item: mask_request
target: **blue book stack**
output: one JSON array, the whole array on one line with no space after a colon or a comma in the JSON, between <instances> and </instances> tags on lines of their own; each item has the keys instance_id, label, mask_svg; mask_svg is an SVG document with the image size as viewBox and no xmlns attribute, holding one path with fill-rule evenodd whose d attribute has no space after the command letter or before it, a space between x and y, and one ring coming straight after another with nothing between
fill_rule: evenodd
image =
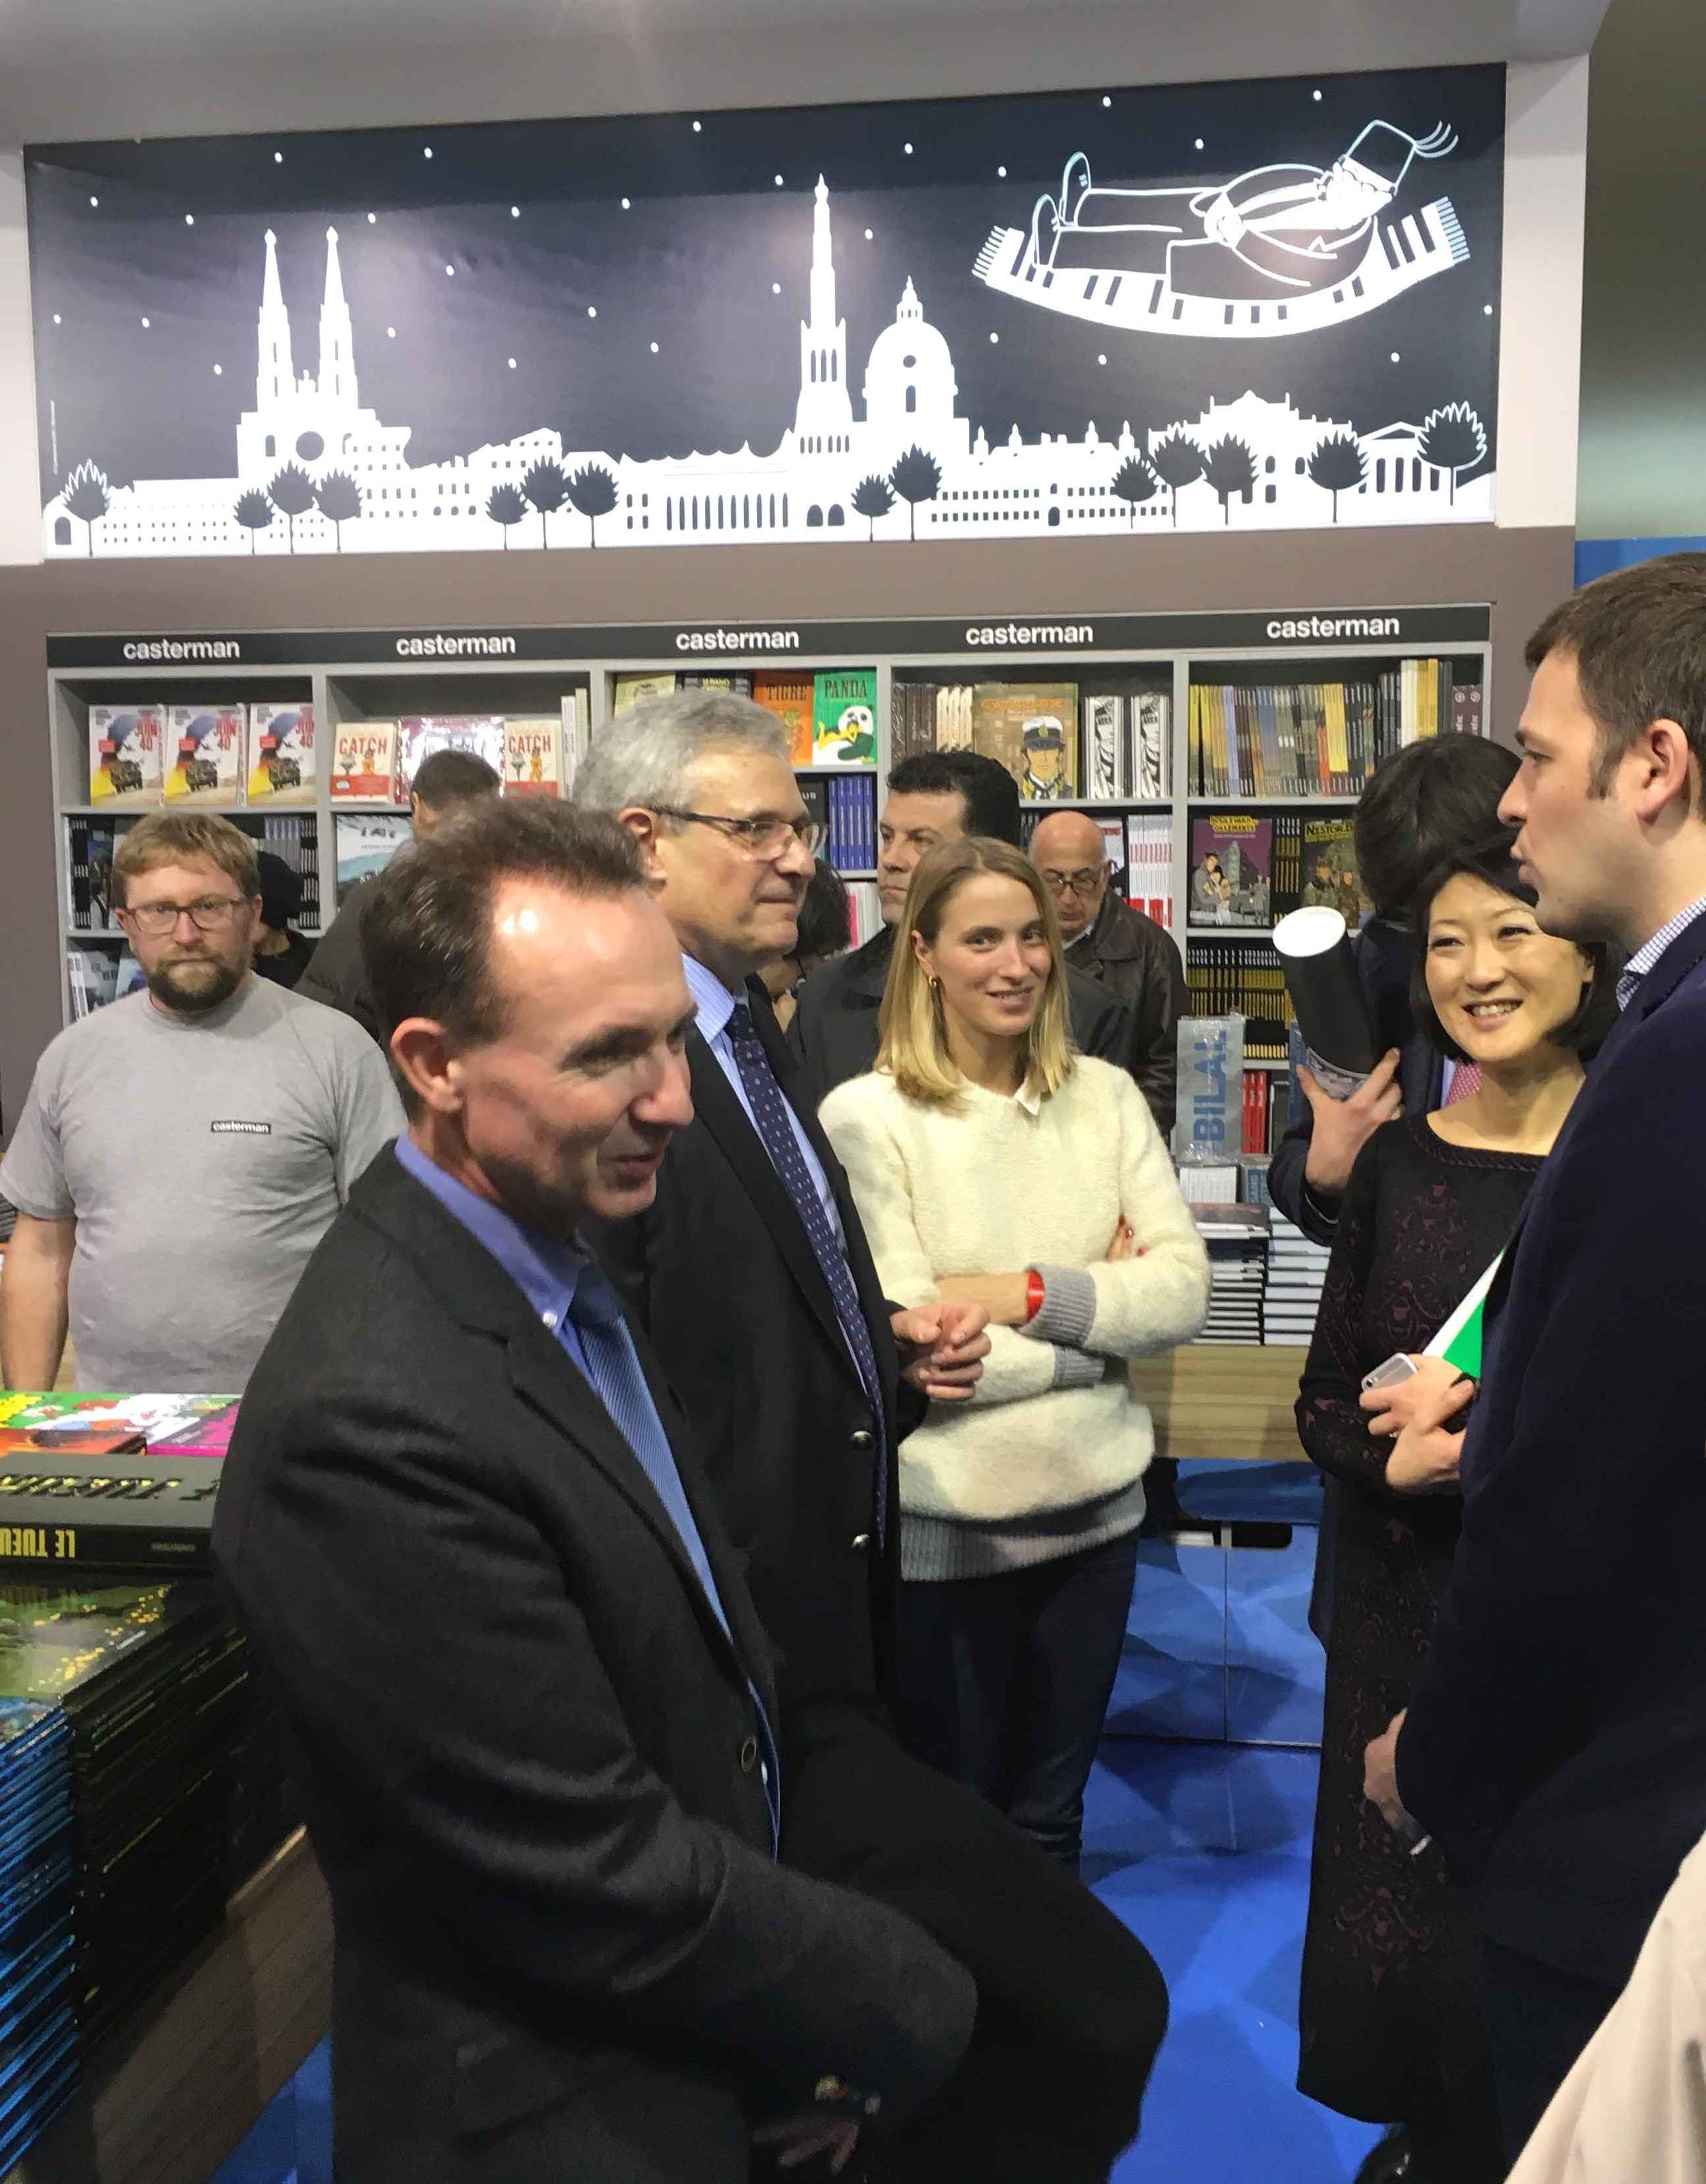
<instances>
[{"instance_id":1,"label":"blue book stack","mask_svg":"<svg viewBox=\"0 0 1706 2184\"><path fill-rule=\"evenodd\" d=\"M75 1971L73 1819L69 1730L62 1709L38 1699L0 1697L0 2174L7 2173L75 2088L79 2067Z\"/></svg>"}]
</instances>

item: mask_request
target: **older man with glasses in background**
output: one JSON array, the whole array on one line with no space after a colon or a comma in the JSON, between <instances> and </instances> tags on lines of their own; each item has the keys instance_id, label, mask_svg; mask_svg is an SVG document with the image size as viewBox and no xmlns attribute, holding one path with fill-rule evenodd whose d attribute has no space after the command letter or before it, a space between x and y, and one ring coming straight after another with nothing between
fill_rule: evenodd
<instances>
[{"instance_id":1,"label":"older man with glasses in background","mask_svg":"<svg viewBox=\"0 0 1706 2184\"><path fill-rule=\"evenodd\" d=\"M11 1388L53 1388L69 1331L81 1389L241 1392L309 1256L368 1162L403 1127L401 1106L381 1052L349 1019L253 975L251 959L260 899L254 844L228 820L202 812L147 816L119 844L112 870L116 911L147 985L65 1029L44 1051L0 1171L0 1190L19 1211L0 1294L0 1371Z\"/></svg>"},{"instance_id":2,"label":"older man with glasses in background","mask_svg":"<svg viewBox=\"0 0 1706 2184\"><path fill-rule=\"evenodd\" d=\"M1176 1108L1176 1023L1187 1007L1185 972L1179 948L1160 925L1125 902L1112 886L1106 842L1096 817L1082 811L1059 811L1042 818L1031 840L1031 860L1050 889L1059 916L1070 968L1098 982L1125 1005L1131 1017L1130 1067L1164 1138L1170 1140Z\"/></svg>"}]
</instances>

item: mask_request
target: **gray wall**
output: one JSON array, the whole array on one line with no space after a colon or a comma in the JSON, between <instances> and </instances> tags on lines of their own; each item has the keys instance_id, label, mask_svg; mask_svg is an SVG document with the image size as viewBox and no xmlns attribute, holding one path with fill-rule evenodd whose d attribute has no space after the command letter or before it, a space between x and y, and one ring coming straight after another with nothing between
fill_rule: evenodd
<instances>
[{"instance_id":1,"label":"gray wall","mask_svg":"<svg viewBox=\"0 0 1706 2184\"><path fill-rule=\"evenodd\" d=\"M1702 0L1612 0L1591 61L1577 529L1583 538L1706 536L1706 8Z\"/></svg>"}]
</instances>

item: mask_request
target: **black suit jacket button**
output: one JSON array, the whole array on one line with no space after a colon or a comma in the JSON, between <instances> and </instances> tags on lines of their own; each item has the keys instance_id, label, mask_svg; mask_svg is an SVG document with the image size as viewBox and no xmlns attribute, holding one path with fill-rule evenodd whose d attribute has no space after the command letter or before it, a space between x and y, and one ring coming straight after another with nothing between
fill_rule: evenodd
<instances>
[{"instance_id":1,"label":"black suit jacket button","mask_svg":"<svg viewBox=\"0 0 1706 2184\"><path fill-rule=\"evenodd\" d=\"M738 1755L741 1771L750 1774L757 1762L759 1751L758 1741L755 1736L749 1735L742 1742Z\"/></svg>"},{"instance_id":2,"label":"black suit jacket button","mask_svg":"<svg viewBox=\"0 0 1706 2184\"><path fill-rule=\"evenodd\" d=\"M853 1447L863 1450L868 1449L873 1446L874 1436L870 1431L861 1429L854 1432L851 1437Z\"/></svg>"},{"instance_id":3,"label":"black suit jacket button","mask_svg":"<svg viewBox=\"0 0 1706 2184\"><path fill-rule=\"evenodd\" d=\"M869 1548L870 1542L870 1535L862 1532L853 1537L852 1543L853 1550L859 1552L864 1552Z\"/></svg>"}]
</instances>

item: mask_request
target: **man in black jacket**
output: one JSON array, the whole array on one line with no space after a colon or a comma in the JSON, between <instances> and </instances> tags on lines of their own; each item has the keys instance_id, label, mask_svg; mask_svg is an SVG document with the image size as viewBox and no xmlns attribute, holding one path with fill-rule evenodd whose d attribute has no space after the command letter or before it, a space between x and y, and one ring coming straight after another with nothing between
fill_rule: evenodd
<instances>
[{"instance_id":1,"label":"man in black jacket","mask_svg":"<svg viewBox=\"0 0 1706 2184\"><path fill-rule=\"evenodd\" d=\"M1706 1825L1706 1603L1698 1562L1706 1525L1705 1164L1700 1156L1706 1034L1706 554L1684 553L1613 572L1566 600L1530 639L1532 685L1520 732L1525 760L1501 806L1547 931L1630 951L1616 993L1620 1011L1545 1163L1486 1303L1484 1371L1461 1454L1463 1533L1410 1707L1369 1751L1369 1791L1398 1826L1430 1830L1471 1893L1484 1944L1484 1986L1506 2136L1513 2157L1629 1976L1653 1915Z\"/></svg>"},{"instance_id":2,"label":"man in black jacket","mask_svg":"<svg viewBox=\"0 0 1706 2184\"><path fill-rule=\"evenodd\" d=\"M1176 1109L1177 1052L1175 1024L1187 1009L1186 982L1180 949L1163 927L1126 901L1114 887L1103 830L1091 813L1075 810L1052 811L1039 821L1030 843L1030 857L1050 889L1060 922L1068 967L1103 985L1127 1007L1131 1019L1131 1068L1166 1143L1170 1144Z\"/></svg>"},{"instance_id":3,"label":"man in black jacket","mask_svg":"<svg viewBox=\"0 0 1706 2184\"><path fill-rule=\"evenodd\" d=\"M1291 1123L1270 1160L1269 1186L1275 1205L1314 1242L1331 1246L1336 1232L1338 1209L1357 1156L1376 1130L1401 1113L1424 1114L1442 1104L1447 1091L1444 1060L1437 1048L1416 1029L1409 1003L1416 944L1403 920L1418 887L1446 858L1486 835L1518 765L1514 752L1482 737L1457 734L1423 740L1392 755L1378 766L1357 807L1353 828L1360 882L1374 912L1353 942L1381 1063L1348 1100L1336 1100L1306 1067L1298 1068Z\"/></svg>"},{"instance_id":4,"label":"man in black jacket","mask_svg":"<svg viewBox=\"0 0 1706 2184\"><path fill-rule=\"evenodd\" d=\"M345 896L306 965L295 989L303 997L320 1001L353 1017L370 1036L383 1043L375 1017L361 945L363 920L378 880L375 874L356 883ZM411 824L415 838L428 836L443 817L470 802L498 792L502 783L492 768L472 753L442 749L428 755L417 772L409 800Z\"/></svg>"},{"instance_id":5,"label":"man in black jacket","mask_svg":"<svg viewBox=\"0 0 1706 2184\"><path fill-rule=\"evenodd\" d=\"M665 1146L691 1116L683 1046L692 1012L676 947L621 829L557 805L492 805L399 856L378 883L364 933L375 997L411 1112L409 1134L376 1161L315 1256L251 1381L222 1485L214 1552L297 1736L309 1828L335 1907L336 2167L343 2184L747 2184L751 2145L846 2157L865 2126L902 2120L949 2077L971 2028L972 1981L914 1922L776 1861L791 1797L771 1661L736 1560L695 1468L687 1425L627 1330L613 1290L578 1241L586 1216L620 1221L649 1204Z\"/></svg>"},{"instance_id":6,"label":"man in black jacket","mask_svg":"<svg viewBox=\"0 0 1706 2184\"><path fill-rule=\"evenodd\" d=\"M878 1049L878 1011L911 875L925 853L938 842L969 834L992 837L1019 846L1020 809L1017 783L998 762L971 751L916 753L892 771L879 832L878 889L884 929L850 954L815 971L801 987L787 1040L798 1067L802 1094L814 1112L834 1086L874 1067ZM1081 1050L1136 1072L1131 1012L1115 994L1074 969L1068 972L1072 1037Z\"/></svg>"},{"instance_id":7,"label":"man in black jacket","mask_svg":"<svg viewBox=\"0 0 1706 2184\"><path fill-rule=\"evenodd\" d=\"M814 1121L754 973L770 956L788 953L814 844L780 723L746 699L693 691L638 707L595 741L579 772L577 795L618 813L642 842L698 1008L687 1048L696 1119L671 1142L648 1212L597 1230L597 1245L699 1432L714 1488L766 1628L777 1645L786 1729L783 1855L805 1869L871 1893L914 1917L973 1974L980 1992L973 2046L952 2085L892 2153L892 2175L930 2184L1098 2184L1136 2126L1142 2091L1165 2021L1164 1989L1146 1952L1104 1908L975 1797L902 1751L886 1704L894 1687L894 1596L901 1524L896 1454L922 1395L962 1400L986 1341L944 1306L940 1326L885 1302L843 1172Z\"/></svg>"}]
</instances>

